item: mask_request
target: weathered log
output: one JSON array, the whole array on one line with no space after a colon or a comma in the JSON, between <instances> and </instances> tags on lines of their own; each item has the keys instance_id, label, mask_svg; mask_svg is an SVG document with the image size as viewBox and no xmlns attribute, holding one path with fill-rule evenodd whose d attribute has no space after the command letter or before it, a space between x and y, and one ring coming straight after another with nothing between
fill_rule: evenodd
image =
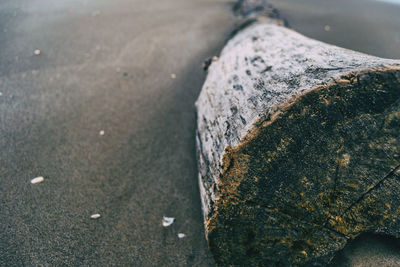
<instances>
[{"instance_id":1,"label":"weathered log","mask_svg":"<svg viewBox=\"0 0 400 267\"><path fill-rule=\"evenodd\" d=\"M253 23L240 31L227 43L218 60L210 65L208 75L196 104L198 124L196 137L199 167L199 181L204 214L207 240L218 265L280 266L303 265L320 265L328 263L337 251L343 248L347 241L364 232L376 232L400 238L400 61L379 58L348 50L310 39L275 22L259 14L252 17Z\"/></svg>"}]
</instances>

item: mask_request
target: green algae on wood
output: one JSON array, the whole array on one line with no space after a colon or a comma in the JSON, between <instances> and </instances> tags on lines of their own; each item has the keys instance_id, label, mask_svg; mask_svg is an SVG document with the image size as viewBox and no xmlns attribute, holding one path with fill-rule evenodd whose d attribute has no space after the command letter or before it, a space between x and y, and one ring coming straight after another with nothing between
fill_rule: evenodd
<instances>
[{"instance_id":1,"label":"green algae on wood","mask_svg":"<svg viewBox=\"0 0 400 267\"><path fill-rule=\"evenodd\" d=\"M222 266L232 265L271 266L323 265L329 262L337 251L344 247L347 241L364 232L375 232L400 237L400 138L400 61L382 59L328 45L305 37L286 28L269 23L256 23L238 33L225 47L218 61L211 64L208 76L197 102L198 118L197 143L199 166L199 180L208 242L217 263Z\"/></svg>"}]
</instances>

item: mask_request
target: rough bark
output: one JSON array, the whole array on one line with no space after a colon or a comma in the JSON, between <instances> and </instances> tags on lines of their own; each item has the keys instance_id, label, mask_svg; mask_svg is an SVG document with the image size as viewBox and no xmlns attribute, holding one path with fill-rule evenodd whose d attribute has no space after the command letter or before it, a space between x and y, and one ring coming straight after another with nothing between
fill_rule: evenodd
<instances>
[{"instance_id":1,"label":"rough bark","mask_svg":"<svg viewBox=\"0 0 400 267\"><path fill-rule=\"evenodd\" d=\"M310 39L283 26L278 17L266 18L264 11L251 16L251 24L242 29L227 43L218 60L210 65L208 75L196 104L198 124L196 136L199 167L199 180L207 238L218 265L282 266L327 264L336 252L343 248L348 240L354 238L363 232L374 232L400 237L400 69L400 61L379 58L348 50Z\"/></svg>"}]
</instances>

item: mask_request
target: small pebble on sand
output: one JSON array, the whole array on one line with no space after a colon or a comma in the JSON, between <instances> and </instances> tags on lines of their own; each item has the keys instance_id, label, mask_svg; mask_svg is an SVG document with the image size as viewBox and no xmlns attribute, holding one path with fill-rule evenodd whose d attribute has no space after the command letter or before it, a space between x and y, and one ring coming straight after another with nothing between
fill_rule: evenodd
<instances>
[{"instance_id":1,"label":"small pebble on sand","mask_svg":"<svg viewBox=\"0 0 400 267\"><path fill-rule=\"evenodd\" d=\"M44 179L41 175L40 177L37 177L31 180L31 183L34 184L40 183L44 181Z\"/></svg>"},{"instance_id":2,"label":"small pebble on sand","mask_svg":"<svg viewBox=\"0 0 400 267\"><path fill-rule=\"evenodd\" d=\"M174 222L175 218L171 217L163 217L162 221L162 225L165 227L168 227L169 226Z\"/></svg>"},{"instance_id":3,"label":"small pebble on sand","mask_svg":"<svg viewBox=\"0 0 400 267\"><path fill-rule=\"evenodd\" d=\"M1 97L3 95L1 91L0 94Z\"/></svg>"},{"instance_id":4,"label":"small pebble on sand","mask_svg":"<svg viewBox=\"0 0 400 267\"><path fill-rule=\"evenodd\" d=\"M328 32L329 30L330 32L331 27L329 25L325 25L324 28L324 30Z\"/></svg>"},{"instance_id":5,"label":"small pebble on sand","mask_svg":"<svg viewBox=\"0 0 400 267\"><path fill-rule=\"evenodd\" d=\"M40 55L41 53L42 52L38 49L37 48L34 52L34 55Z\"/></svg>"},{"instance_id":6,"label":"small pebble on sand","mask_svg":"<svg viewBox=\"0 0 400 267\"><path fill-rule=\"evenodd\" d=\"M92 219L97 219L101 217L101 215L97 213L98 214L93 214L89 217Z\"/></svg>"},{"instance_id":7,"label":"small pebble on sand","mask_svg":"<svg viewBox=\"0 0 400 267\"><path fill-rule=\"evenodd\" d=\"M176 77L176 74L171 74L171 77L172 79L176 79L177 75Z\"/></svg>"},{"instance_id":8,"label":"small pebble on sand","mask_svg":"<svg viewBox=\"0 0 400 267\"><path fill-rule=\"evenodd\" d=\"M184 233L178 233L178 238L182 239L183 238L186 236Z\"/></svg>"},{"instance_id":9,"label":"small pebble on sand","mask_svg":"<svg viewBox=\"0 0 400 267\"><path fill-rule=\"evenodd\" d=\"M99 133L100 136L103 136L105 133L104 129L103 131L102 129Z\"/></svg>"}]
</instances>

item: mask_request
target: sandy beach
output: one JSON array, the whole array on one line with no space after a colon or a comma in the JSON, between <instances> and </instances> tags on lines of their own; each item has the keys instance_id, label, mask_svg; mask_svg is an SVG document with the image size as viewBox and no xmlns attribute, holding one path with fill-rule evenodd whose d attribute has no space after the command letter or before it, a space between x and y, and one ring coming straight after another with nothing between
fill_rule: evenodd
<instances>
[{"instance_id":1,"label":"sandy beach","mask_svg":"<svg viewBox=\"0 0 400 267\"><path fill-rule=\"evenodd\" d=\"M195 128L195 101L206 76L201 66L204 59L218 54L235 25L231 9L234 1L192 0L128 0L100 1L4 0L0 5L0 266L48 265L95 266L214 266L205 241L198 186L194 136ZM362 1L272 0L293 28L306 35L324 41L382 57L400 58L400 5L368 0ZM339 255L335 261L337 265L361 266L382 259L381 264L399 262L400 256L396 241L366 236ZM165 228L162 224L163 216L174 217L174 222ZM44 182L32 184L31 180L41 175Z\"/></svg>"},{"instance_id":2,"label":"sandy beach","mask_svg":"<svg viewBox=\"0 0 400 267\"><path fill-rule=\"evenodd\" d=\"M224 1L191 1L179 0L157 1L47 1L3 1L0 5L1 40L0 61L0 135L0 192L1 196L0 215L1 227L0 266L39 265L110 266L210 266L212 262L205 243L197 179L194 137L195 123L194 103L205 77L202 67L203 60L218 53L233 26L231 3ZM175 217L174 223L168 227L162 227L163 216ZM35 185L29 182L37 176L44 176L44 182ZM101 218L94 220L89 217L97 212ZM184 238L178 238L178 233L186 234Z\"/></svg>"},{"instance_id":3,"label":"sandy beach","mask_svg":"<svg viewBox=\"0 0 400 267\"><path fill-rule=\"evenodd\" d=\"M288 19L290 26L297 31L309 37L342 47L385 58L400 58L400 21L399 17L400 7L400 1L396 0L337 0L333 1L325 0L269 0L279 10L283 17Z\"/></svg>"}]
</instances>

